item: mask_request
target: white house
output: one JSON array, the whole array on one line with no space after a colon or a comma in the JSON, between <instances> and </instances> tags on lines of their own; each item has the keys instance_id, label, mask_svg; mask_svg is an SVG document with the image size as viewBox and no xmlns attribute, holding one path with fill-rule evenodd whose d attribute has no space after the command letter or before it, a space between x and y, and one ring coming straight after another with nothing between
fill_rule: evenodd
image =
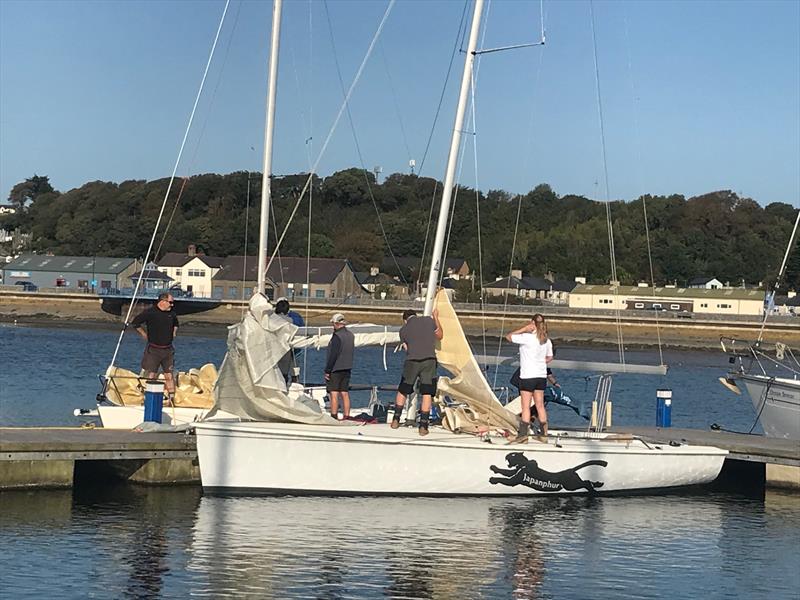
<instances>
[{"instance_id":1,"label":"white house","mask_svg":"<svg viewBox=\"0 0 800 600\"><path fill-rule=\"evenodd\" d=\"M689 281L688 287L691 288L720 289L724 287L723 283L717 279L712 277L704 277L697 277Z\"/></svg>"},{"instance_id":2,"label":"white house","mask_svg":"<svg viewBox=\"0 0 800 600\"><path fill-rule=\"evenodd\" d=\"M167 253L158 262L158 270L167 275L173 280L175 285L197 297L211 297L213 288L211 280L221 267L225 259L218 257L210 257L196 251L196 247L192 244L188 248L186 254L176 253Z\"/></svg>"}]
</instances>

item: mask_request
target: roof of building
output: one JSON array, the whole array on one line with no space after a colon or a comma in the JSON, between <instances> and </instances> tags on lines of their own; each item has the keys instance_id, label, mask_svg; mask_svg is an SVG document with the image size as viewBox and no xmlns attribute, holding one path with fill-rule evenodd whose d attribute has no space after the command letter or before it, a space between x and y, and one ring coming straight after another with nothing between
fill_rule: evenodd
<instances>
[{"instance_id":1,"label":"roof of building","mask_svg":"<svg viewBox=\"0 0 800 600\"><path fill-rule=\"evenodd\" d=\"M668 298L704 298L750 300L763 301L765 294L764 290L736 288L721 288L717 289L695 288L681 288L622 286L600 285L581 285L576 286L572 291L573 295L589 294L600 295L610 295L614 294L645 298L654 296Z\"/></svg>"},{"instance_id":2,"label":"roof of building","mask_svg":"<svg viewBox=\"0 0 800 600\"><path fill-rule=\"evenodd\" d=\"M92 256L58 256L27 254L23 254L18 257L3 267L4 270L18 270L40 272L89 273L109 273L118 274L128 268L135 262L133 258L128 258Z\"/></svg>"},{"instance_id":3,"label":"roof of building","mask_svg":"<svg viewBox=\"0 0 800 600\"><path fill-rule=\"evenodd\" d=\"M173 278L169 277L166 273L153 269L148 269L144 271L143 280L147 280L151 281L155 280L168 281L173 281ZM138 280L141 272L136 272L129 277L132 281Z\"/></svg>"},{"instance_id":4,"label":"roof of building","mask_svg":"<svg viewBox=\"0 0 800 600\"><path fill-rule=\"evenodd\" d=\"M377 275L372 275L368 272L356 272L355 275L361 285L404 285L396 278L394 278L387 274L379 272Z\"/></svg>"},{"instance_id":5,"label":"roof of building","mask_svg":"<svg viewBox=\"0 0 800 600\"><path fill-rule=\"evenodd\" d=\"M397 264L404 270L415 273L419 270L421 263L423 272L427 272L429 268L429 260L422 263L419 257L408 256L406 257L384 257L380 266L381 270L390 273L397 271ZM468 267L465 259L461 258L446 258L444 262L445 269L451 269L458 272L464 265Z\"/></svg>"},{"instance_id":6,"label":"roof of building","mask_svg":"<svg viewBox=\"0 0 800 600\"><path fill-rule=\"evenodd\" d=\"M331 284L344 269L353 270L348 259L291 257L276 257L267 273L267 277L275 283L304 283L308 280L311 284ZM214 280L237 281L257 281L257 256L230 256L225 258L220 270L213 278ZM310 267L307 278L307 267Z\"/></svg>"},{"instance_id":7,"label":"roof of building","mask_svg":"<svg viewBox=\"0 0 800 600\"><path fill-rule=\"evenodd\" d=\"M563 291L570 292L578 285L573 281L568 281L564 280L558 281L551 281L545 278L531 277L526 277L518 278L513 276L511 277L505 277L483 286L484 288L497 289L515 289L542 291Z\"/></svg>"},{"instance_id":8,"label":"roof of building","mask_svg":"<svg viewBox=\"0 0 800 600\"><path fill-rule=\"evenodd\" d=\"M695 285L704 285L715 280L719 281L714 277L700 276L694 278L690 280L688 285L692 286Z\"/></svg>"},{"instance_id":9,"label":"roof of building","mask_svg":"<svg viewBox=\"0 0 800 600\"><path fill-rule=\"evenodd\" d=\"M161 267L182 267L194 259L200 259L208 268L220 268L225 260L225 258L209 256L202 254L195 254L193 255L182 253L171 252L164 255L157 263Z\"/></svg>"},{"instance_id":10,"label":"roof of building","mask_svg":"<svg viewBox=\"0 0 800 600\"><path fill-rule=\"evenodd\" d=\"M782 295L780 296L776 296L774 302L776 306L800 306L800 295L796 295L790 299L787 295Z\"/></svg>"}]
</instances>

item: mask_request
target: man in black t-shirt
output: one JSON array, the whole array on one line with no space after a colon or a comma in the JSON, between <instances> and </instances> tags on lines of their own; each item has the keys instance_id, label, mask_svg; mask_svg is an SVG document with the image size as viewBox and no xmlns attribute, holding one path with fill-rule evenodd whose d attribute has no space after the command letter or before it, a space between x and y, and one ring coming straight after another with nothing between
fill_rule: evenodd
<instances>
[{"instance_id":1,"label":"man in black t-shirt","mask_svg":"<svg viewBox=\"0 0 800 600\"><path fill-rule=\"evenodd\" d=\"M174 365L174 348L172 344L179 325L177 316L173 308L174 298L168 291L159 295L157 303L139 314L130 323L147 342L141 364L142 370L147 373L148 379L156 379L159 368L164 372L165 386L170 399L174 399L175 389L175 383L173 375Z\"/></svg>"}]
</instances>

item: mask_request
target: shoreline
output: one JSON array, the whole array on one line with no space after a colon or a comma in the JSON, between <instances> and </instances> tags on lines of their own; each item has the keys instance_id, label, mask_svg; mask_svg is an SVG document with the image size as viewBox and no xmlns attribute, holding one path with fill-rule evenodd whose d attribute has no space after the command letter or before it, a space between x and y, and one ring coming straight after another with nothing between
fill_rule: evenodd
<instances>
[{"instance_id":1,"label":"shoreline","mask_svg":"<svg viewBox=\"0 0 800 600\"><path fill-rule=\"evenodd\" d=\"M644 318L640 315L623 315L618 323L612 314L555 311L546 314L550 336L560 345L601 348L618 348L620 334L625 349L720 350L720 337L732 338L745 341L756 341L762 325L758 320L707 318L696 314L693 319L657 318ZM0 327L17 325L35 327L105 329L120 332L123 317L102 312L100 297L27 293L1 293L0 298ZM312 304L306 307L297 306L309 326L327 326L332 312L342 311L352 323L372 323L378 325L401 326L400 306L387 306L374 304L335 306ZM496 340L504 333L514 329L530 318L530 312L520 311L504 315L496 312L482 312L462 307L459 319L466 335L473 341L480 341L484 338ZM181 330L186 335L221 338L227 336L227 327L239 321L244 304L226 303L207 311L180 316ZM762 344L769 345L780 342L795 348L800 347L800 319L770 322L763 332Z\"/></svg>"},{"instance_id":2,"label":"shoreline","mask_svg":"<svg viewBox=\"0 0 800 600\"><path fill-rule=\"evenodd\" d=\"M0 327L24 327L70 329L89 329L120 332L121 318L103 313L97 316L56 314L45 312L15 315L0 311ZM611 349L618 347L616 325L608 323L577 324L559 323L550 327L553 339L561 346ZM668 350L719 350L719 330L715 328L713 337L702 335L683 329L661 326L661 348ZM216 320L196 319L197 315L186 315L181 317L181 331L183 335L221 339L227 337L227 327L233 323ZM650 350L659 348L655 327L636 327L622 325L625 350ZM465 324L464 330L469 340L474 343L482 339L482 329ZM493 331L487 326L486 337L493 342L500 338L497 327Z\"/></svg>"}]
</instances>

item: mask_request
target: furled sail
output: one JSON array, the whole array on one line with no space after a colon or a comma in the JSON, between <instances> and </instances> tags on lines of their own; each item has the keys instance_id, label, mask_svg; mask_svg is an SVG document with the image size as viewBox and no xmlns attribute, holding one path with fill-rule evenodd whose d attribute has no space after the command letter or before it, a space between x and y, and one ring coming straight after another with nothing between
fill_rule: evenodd
<instances>
[{"instance_id":1,"label":"furled sail","mask_svg":"<svg viewBox=\"0 0 800 600\"><path fill-rule=\"evenodd\" d=\"M338 422L321 409L318 402L302 392L288 392L283 374L278 366L279 361L292 348L290 342L298 328L286 319L274 313L272 305L262 294L256 294L250 301L248 308L240 322L230 327L227 341L228 349L222 364L214 391L215 403L207 418L211 418L220 410L233 414L245 419L334 425Z\"/></svg>"},{"instance_id":2,"label":"furled sail","mask_svg":"<svg viewBox=\"0 0 800 600\"><path fill-rule=\"evenodd\" d=\"M178 382L173 403L175 407L198 408L207 409L213 407L213 388L217 378L217 370L213 364L209 363L200 368L178 373ZM111 366L106 373L108 384L105 394L109 401L122 406L142 406L144 401L144 385L146 378L137 376L134 372L118 367ZM158 377L163 380L163 374Z\"/></svg>"},{"instance_id":3,"label":"furled sail","mask_svg":"<svg viewBox=\"0 0 800 600\"><path fill-rule=\"evenodd\" d=\"M348 324L347 329L354 334L354 347L379 345L399 344L399 327L368 324ZM325 327L308 327L299 328L290 342L291 347L295 349L311 348L319 350L327 347L332 336L333 328L329 326Z\"/></svg>"},{"instance_id":4,"label":"furled sail","mask_svg":"<svg viewBox=\"0 0 800 600\"><path fill-rule=\"evenodd\" d=\"M444 290L439 290L435 299L435 305L438 310L440 323L443 329L443 337L437 346L436 354L438 363L453 375L449 377L439 377L436 396L441 397L445 395L456 401L466 404L469 410L462 408L446 408L443 424L451 430L476 431L486 427L512 430L516 431L519 421L518 417L502 406L486 380L471 350L457 316Z\"/></svg>"}]
</instances>

